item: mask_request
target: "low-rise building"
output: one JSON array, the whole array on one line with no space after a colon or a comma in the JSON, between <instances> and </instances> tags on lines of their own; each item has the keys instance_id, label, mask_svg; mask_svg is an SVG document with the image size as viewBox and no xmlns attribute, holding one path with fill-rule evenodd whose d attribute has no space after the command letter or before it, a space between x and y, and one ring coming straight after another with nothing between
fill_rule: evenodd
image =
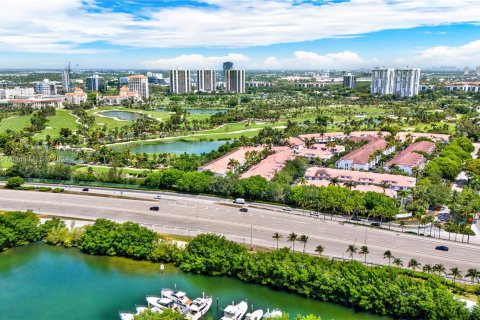
<instances>
[{"instance_id":1,"label":"low-rise building","mask_svg":"<svg viewBox=\"0 0 480 320\"><path fill-rule=\"evenodd\" d=\"M121 101L129 100L129 98L133 102L139 102L141 99L140 94L136 92L130 91L128 87L126 86L122 86L119 91L119 95L109 96L104 96L100 98L101 103L107 105L119 105L123 102Z\"/></svg>"},{"instance_id":2,"label":"low-rise building","mask_svg":"<svg viewBox=\"0 0 480 320\"><path fill-rule=\"evenodd\" d=\"M241 178L248 178L254 176L259 176L263 177L267 180L271 180L277 172L282 170L285 166L287 162L294 159L295 155L289 147L273 147L272 149L273 153L262 160L257 164L252 167L241 176Z\"/></svg>"},{"instance_id":3,"label":"low-rise building","mask_svg":"<svg viewBox=\"0 0 480 320\"><path fill-rule=\"evenodd\" d=\"M66 102L66 103L71 104L77 105L83 103L85 103L87 100L87 96L85 92L80 88L76 87L77 88L74 88L73 92L68 92L65 94Z\"/></svg>"},{"instance_id":4,"label":"low-rise building","mask_svg":"<svg viewBox=\"0 0 480 320\"><path fill-rule=\"evenodd\" d=\"M305 176L304 176L308 183L315 185L317 181L324 181L320 183L330 183L333 178L337 179L339 183L343 184L346 182L352 182L357 186L376 186L386 190L391 189L395 191L406 190L412 189L416 183L416 179L408 176L387 174L358 171L334 169L319 167L311 167L306 170Z\"/></svg>"},{"instance_id":5,"label":"low-rise building","mask_svg":"<svg viewBox=\"0 0 480 320\"><path fill-rule=\"evenodd\" d=\"M317 133L300 135L299 138L304 141L311 139L314 139L316 143L326 143L332 141L339 140L343 140L348 137L345 133L341 132L328 132L326 133Z\"/></svg>"},{"instance_id":6,"label":"low-rise building","mask_svg":"<svg viewBox=\"0 0 480 320\"><path fill-rule=\"evenodd\" d=\"M309 161L313 161L317 159L324 161L329 159L338 154L345 151L345 147L341 145L336 145L332 147L328 147L324 144L315 144L309 148L303 148L297 151L294 150L294 153L298 156L304 157Z\"/></svg>"},{"instance_id":7,"label":"low-rise building","mask_svg":"<svg viewBox=\"0 0 480 320\"><path fill-rule=\"evenodd\" d=\"M392 146L388 146L388 144L385 140L380 138L373 139L363 146L356 150L355 150L344 156L338 161L336 162L336 166L338 169L353 170L369 170L375 166L381 158L381 154L386 155L390 154L396 149Z\"/></svg>"},{"instance_id":8,"label":"low-rise building","mask_svg":"<svg viewBox=\"0 0 480 320\"><path fill-rule=\"evenodd\" d=\"M0 99L19 99L24 97L33 96L35 92L34 93L34 88L30 88L14 87L15 88L10 88L0 89Z\"/></svg>"},{"instance_id":9,"label":"low-rise building","mask_svg":"<svg viewBox=\"0 0 480 320\"><path fill-rule=\"evenodd\" d=\"M384 169L388 170L395 166L399 169L411 175L415 168L423 169L427 160L423 155L417 152L424 152L428 154L432 154L435 149L435 143L428 141L421 141L409 145L406 149L402 151L392 159L385 164Z\"/></svg>"},{"instance_id":10,"label":"low-rise building","mask_svg":"<svg viewBox=\"0 0 480 320\"><path fill-rule=\"evenodd\" d=\"M450 140L450 135L446 134L423 133L415 132L398 132L396 136L396 139L401 142L404 142L408 140L414 141L419 138L426 138L431 140L435 142L441 142L446 143Z\"/></svg>"},{"instance_id":11,"label":"low-rise building","mask_svg":"<svg viewBox=\"0 0 480 320\"><path fill-rule=\"evenodd\" d=\"M63 96L58 98L46 97L42 97L27 99L15 99L7 100L7 103L9 103L13 106L29 106L35 108L40 108L49 106L54 107L62 107L65 99Z\"/></svg>"},{"instance_id":12,"label":"low-rise building","mask_svg":"<svg viewBox=\"0 0 480 320\"><path fill-rule=\"evenodd\" d=\"M204 165L197 170L202 171L209 171L213 172L216 176L225 176L231 169L231 162L236 161L240 165L244 164L247 158L246 154L253 151L260 152L265 148L261 146L256 147L241 147L234 150Z\"/></svg>"}]
</instances>

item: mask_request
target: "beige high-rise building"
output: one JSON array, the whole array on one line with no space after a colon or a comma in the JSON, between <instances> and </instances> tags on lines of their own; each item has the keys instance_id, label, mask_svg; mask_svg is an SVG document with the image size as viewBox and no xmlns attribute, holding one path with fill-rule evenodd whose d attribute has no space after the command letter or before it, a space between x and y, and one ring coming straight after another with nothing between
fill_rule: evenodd
<instances>
[{"instance_id":1,"label":"beige high-rise building","mask_svg":"<svg viewBox=\"0 0 480 320\"><path fill-rule=\"evenodd\" d=\"M394 73L394 68L387 68L383 67L381 68L376 68L372 70L371 91L372 94L377 94L382 95L391 94L393 93Z\"/></svg>"},{"instance_id":2,"label":"beige high-rise building","mask_svg":"<svg viewBox=\"0 0 480 320\"><path fill-rule=\"evenodd\" d=\"M232 70L227 70L225 75L226 79L225 78L226 91L229 92L241 93L245 93L245 70L241 70L231 69Z\"/></svg>"},{"instance_id":3,"label":"beige high-rise building","mask_svg":"<svg viewBox=\"0 0 480 320\"><path fill-rule=\"evenodd\" d=\"M215 92L216 90L216 72L213 70L198 70L197 73L197 90L201 92Z\"/></svg>"},{"instance_id":4,"label":"beige high-rise building","mask_svg":"<svg viewBox=\"0 0 480 320\"><path fill-rule=\"evenodd\" d=\"M191 75L190 70L189 70L173 69L175 70L170 70L170 92L173 94L183 94L190 93L191 91Z\"/></svg>"},{"instance_id":5,"label":"beige high-rise building","mask_svg":"<svg viewBox=\"0 0 480 320\"><path fill-rule=\"evenodd\" d=\"M142 75L133 75L128 77L129 80L128 87L130 91L138 93L142 99L143 100L145 100L149 98L149 88L148 79L146 76Z\"/></svg>"}]
</instances>

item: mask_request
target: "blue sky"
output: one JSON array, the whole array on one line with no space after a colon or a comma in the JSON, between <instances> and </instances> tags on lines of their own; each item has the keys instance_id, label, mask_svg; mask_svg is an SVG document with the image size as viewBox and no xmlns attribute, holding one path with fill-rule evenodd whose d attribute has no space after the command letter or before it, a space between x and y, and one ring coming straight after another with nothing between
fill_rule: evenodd
<instances>
[{"instance_id":1,"label":"blue sky","mask_svg":"<svg viewBox=\"0 0 480 320\"><path fill-rule=\"evenodd\" d=\"M221 0L139 0L121 1L99 0L2 0L3 7L10 9L0 11L0 68L60 68L69 60L80 68L135 68L139 69L198 68L220 68L222 60L233 60L238 67L249 69L338 69L369 68L377 65L433 67L445 65L462 67L480 65L480 1L476 0Z\"/></svg>"}]
</instances>

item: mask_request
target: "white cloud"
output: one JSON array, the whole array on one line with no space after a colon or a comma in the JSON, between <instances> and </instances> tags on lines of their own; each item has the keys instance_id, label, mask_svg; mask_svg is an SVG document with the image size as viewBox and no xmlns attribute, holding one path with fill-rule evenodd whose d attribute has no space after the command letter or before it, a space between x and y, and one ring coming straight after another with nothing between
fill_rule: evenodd
<instances>
[{"instance_id":1,"label":"white cloud","mask_svg":"<svg viewBox=\"0 0 480 320\"><path fill-rule=\"evenodd\" d=\"M186 54L175 57L163 58L142 63L143 67L155 69L184 68L182 69L200 69L204 68L219 69L224 61L230 61L234 62L236 68L255 69L328 69L334 68L345 69L367 66L374 62L363 60L357 53L349 51L340 52L321 55L315 52L299 51L295 51L291 57L281 58L270 56L266 58L262 61L258 61L242 54L233 53L223 56L206 56L199 54Z\"/></svg>"},{"instance_id":2,"label":"white cloud","mask_svg":"<svg viewBox=\"0 0 480 320\"><path fill-rule=\"evenodd\" d=\"M434 66L435 65L442 65L455 63L455 64L478 65L480 58L480 40L476 40L460 46L437 46L425 49L418 54L415 58L418 62Z\"/></svg>"},{"instance_id":3,"label":"white cloud","mask_svg":"<svg viewBox=\"0 0 480 320\"><path fill-rule=\"evenodd\" d=\"M210 47L240 47L261 46L279 43L299 42L334 37L349 37L386 29L398 29L455 23L480 23L480 0L355 0L337 3L325 1L320 6L298 0L202 0L209 6L195 7L177 7L155 8L144 10L138 8L146 17L139 18L133 14L117 12L97 7L95 0L3 0L0 15L0 46L3 50L70 53L80 46L93 42L105 42L116 45L145 48L154 47L161 48Z\"/></svg>"},{"instance_id":4,"label":"white cloud","mask_svg":"<svg viewBox=\"0 0 480 320\"><path fill-rule=\"evenodd\" d=\"M188 69L201 69L205 68L214 69L218 69L224 61L230 61L234 63L237 68L247 68L248 66L249 58L242 54L231 53L225 56L204 56L200 54L186 54L170 58L164 58L152 61L146 61L141 65L148 68L161 69L179 68Z\"/></svg>"},{"instance_id":5,"label":"white cloud","mask_svg":"<svg viewBox=\"0 0 480 320\"><path fill-rule=\"evenodd\" d=\"M315 52L299 51L295 51L292 57L286 58L278 58L271 56L265 59L261 67L265 69L334 69L332 68L345 69L354 68L368 65L371 63L361 58L357 53L349 51L340 52L321 55Z\"/></svg>"}]
</instances>

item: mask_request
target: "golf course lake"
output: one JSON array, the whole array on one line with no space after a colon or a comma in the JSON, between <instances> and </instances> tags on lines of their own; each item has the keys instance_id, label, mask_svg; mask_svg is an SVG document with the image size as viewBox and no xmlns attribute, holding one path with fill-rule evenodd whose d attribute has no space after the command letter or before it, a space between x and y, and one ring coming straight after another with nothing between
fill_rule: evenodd
<instances>
[{"instance_id":1,"label":"golf course lake","mask_svg":"<svg viewBox=\"0 0 480 320\"><path fill-rule=\"evenodd\" d=\"M297 314L313 314L321 316L322 320L364 320L391 319L364 313L357 313L352 309L329 303L323 303L284 292L256 285L246 284L234 278L204 276L185 273L171 265L166 265L164 272L160 271L159 264L114 257L93 256L81 253L76 249L69 249L38 243L9 250L0 254L0 313L2 319L31 320L84 319L93 320L119 319L118 311L123 310L135 311L135 305L145 305L145 295L159 295L162 288L175 287L187 292L192 299L204 293L213 297L213 305L208 315L215 319L219 319L224 308L233 301L238 302L242 299L248 299L248 304L256 309L279 308L293 316Z\"/></svg>"},{"instance_id":2,"label":"golf course lake","mask_svg":"<svg viewBox=\"0 0 480 320\"><path fill-rule=\"evenodd\" d=\"M113 147L117 150L124 150L129 149L131 153L145 153L149 154L160 153L183 154L183 153L192 154L198 154L207 153L211 151L216 150L222 145L228 142L227 140L202 140L198 141L182 140L176 140L172 141L159 141L141 142Z\"/></svg>"},{"instance_id":3,"label":"golf course lake","mask_svg":"<svg viewBox=\"0 0 480 320\"><path fill-rule=\"evenodd\" d=\"M105 117L116 118L121 120L130 121L134 121L140 118L142 116L138 113L126 111L111 110L113 111L102 111L97 114Z\"/></svg>"}]
</instances>

